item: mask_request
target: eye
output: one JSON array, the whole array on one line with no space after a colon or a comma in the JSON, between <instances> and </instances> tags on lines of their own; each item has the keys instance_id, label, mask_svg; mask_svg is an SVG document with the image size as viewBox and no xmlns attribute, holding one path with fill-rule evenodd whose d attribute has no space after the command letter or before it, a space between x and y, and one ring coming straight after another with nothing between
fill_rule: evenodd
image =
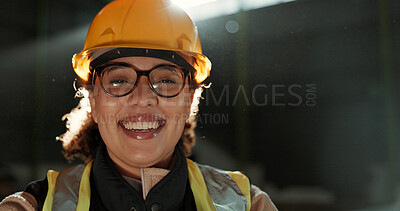
<instances>
[{"instance_id":1,"label":"eye","mask_svg":"<svg viewBox=\"0 0 400 211\"><path fill-rule=\"evenodd\" d=\"M118 79L116 80L110 81L111 86L114 87L118 87L129 84L130 82L127 81L122 79Z\"/></svg>"},{"instance_id":2,"label":"eye","mask_svg":"<svg viewBox=\"0 0 400 211\"><path fill-rule=\"evenodd\" d=\"M155 83L159 83L172 84L176 84L176 81L170 78L166 79L162 79Z\"/></svg>"},{"instance_id":3,"label":"eye","mask_svg":"<svg viewBox=\"0 0 400 211\"><path fill-rule=\"evenodd\" d=\"M103 87L106 92L107 93L118 96L123 95L130 91L134 85L137 77L136 72L132 69L126 66L120 65L111 65L106 67L105 67L103 71L101 76L102 84Z\"/></svg>"},{"instance_id":4,"label":"eye","mask_svg":"<svg viewBox=\"0 0 400 211\"><path fill-rule=\"evenodd\" d=\"M183 75L181 71L175 67L171 66L162 66L155 69L154 69L150 76L150 81L151 79L152 84L156 84L165 86L166 85L171 86L169 85L181 84L183 79Z\"/></svg>"}]
</instances>

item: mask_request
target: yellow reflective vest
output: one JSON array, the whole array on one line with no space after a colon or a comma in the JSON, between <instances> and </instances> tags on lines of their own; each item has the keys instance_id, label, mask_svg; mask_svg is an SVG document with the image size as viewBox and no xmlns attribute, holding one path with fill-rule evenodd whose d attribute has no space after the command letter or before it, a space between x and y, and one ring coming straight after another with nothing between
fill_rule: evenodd
<instances>
[{"instance_id":1,"label":"yellow reflective vest","mask_svg":"<svg viewBox=\"0 0 400 211\"><path fill-rule=\"evenodd\" d=\"M192 190L197 210L211 210L215 211L232 210L244 210L249 211L251 206L250 189L250 183L248 178L243 174L237 171L224 171L208 166L198 164L186 158L188 169L188 175L190 186ZM75 207L79 211L89 211L91 190L90 185L90 173L93 161L85 165L81 165L75 166L60 172L50 170L47 174L48 186L48 192L43 207L43 211L60 210L64 207Z\"/></svg>"}]
</instances>

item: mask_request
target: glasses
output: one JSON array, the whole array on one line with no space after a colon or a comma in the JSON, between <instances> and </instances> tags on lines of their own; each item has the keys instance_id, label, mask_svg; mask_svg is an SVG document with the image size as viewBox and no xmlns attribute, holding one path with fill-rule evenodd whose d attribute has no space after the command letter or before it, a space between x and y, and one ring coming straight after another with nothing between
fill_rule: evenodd
<instances>
[{"instance_id":1,"label":"glasses","mask_svg":"<svg viewBox=\"0 0 400 211\"><path fill-rule=\"evenodd\" d=\"M189 74L189 71L184 68L178 66L165 64L158 65L148 70L141 70L130 64L129 63L117 63L108 63L95 69L95 73L99 74L99 77L102 89L110 96L117 97L122 97L127 95L135 89L141 76L147 76L151 90L159 96L169 98L179 95L185 85L186 78Z\"/></svg>"}]
</instances>

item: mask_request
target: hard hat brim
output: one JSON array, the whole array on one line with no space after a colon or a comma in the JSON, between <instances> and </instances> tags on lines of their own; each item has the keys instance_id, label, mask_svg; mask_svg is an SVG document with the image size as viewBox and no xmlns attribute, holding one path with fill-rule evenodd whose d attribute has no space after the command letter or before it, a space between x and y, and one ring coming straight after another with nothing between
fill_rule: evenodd
<instances>
[{"instance_id":1,"label":"hard hat brim","mask_svg":"<svg viewBox=\"0 0 400 211\"><path fill-rule=\"evenodd\" d=\"M146 44L133 46L124 44L115 44L113 45L96 47L86 50L81 51L80 53L74 55L72 59L73 68L75 72L82 81L88 81L92 73L90 66L91 62L103 54L111 50L116 48L133 49L139 49L146 50L146 49L158 51L168 51L179 52L192 57L196 60L191 66L195 69L194 76L194 80L198 83L203 82L209 75L211 68L211 62L207 57L200 53L196 53L189 51L183 51L180 49L173 49L166 47L155 45L150 45Z\"/></svg>"}]
</instances>

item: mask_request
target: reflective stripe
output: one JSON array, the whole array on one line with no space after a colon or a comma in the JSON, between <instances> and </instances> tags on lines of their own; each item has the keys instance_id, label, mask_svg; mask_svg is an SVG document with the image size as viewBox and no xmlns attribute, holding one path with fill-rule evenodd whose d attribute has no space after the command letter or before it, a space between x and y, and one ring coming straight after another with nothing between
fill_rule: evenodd
<instances>
[{"instance_id":1,"label":"reflective stripe","mask_svg":"<svg viewBox=\"0 0 400 211\"><path fill-rule=\"evenodd\" d=\"M56 182L59 172L54 171L50 170L47 174L48 186L48 191L47 196L44 203L43 207L43 211L51 211L52 204L53 202L53 198Z\"/></svg>"},{"instance_id":2,"label":"reflective stripe","mask_svg":"<svg viewBox=\"0 0 400 211\"><path fill-rule=\"evenodd\" d=\"M250 198L250 184L248 178L244 175L239 172L230 172L217 169L209 166L197 164L189 164L194 162L188 160L189 172L196 169L190 169L196 167L197 167L202 174L194 175L194 177L204 180L206 187L202 187L200 192L208 193L217 211L234 210L250 210L250 201L246 198ZM195 193L193 193L195 198L196 206L198 201L196 198ZM197 191L201 188L197 188L193 192ZM230 175L234 176L234 180Z\"/></svg>"},{"instance_id":3,"label":"reflective stripe","mask_svg":"<svg viewBox=\"0 0 400 211\"><path fill-rule=\"evenodd\" d=\"M47 175L49 187L48 190L49 190L43 208L44 211L59 210L89 210L90 204L90 172L92 164L92 161L86 165L81 164L64 170L59 173L54 171L49 171Z\"/></svg>"},{"instance_id":4,"label":"reflective stripe","mask_svg":"<svg viewBox=\"0 0 400 211\"><path fill-rule=\"evenodd\" d=\"M84 210L89 210L90 206L90 198L91 194L90 183L90 172L92 167L93 161L89 162L84 170L81 182L79 189L79 198L77 206L77 210L79 211Z\"/></svg>"},{"instance_id":5,"label":"reflective stripe","mask_svg":"<svg viewBox=\"0 0 400 211\"><path fill-rule=\"evenodd\" d=\"M196 206L198 211L207 210L217 211L234 210L250 210L250 184L248 178L240 172L232 172L219 170L209 166L197 164L187 158L189 181L195 201ZM90 173L93 161L85 166L81 165L75 166L60 172L49 171L47 175L49 187L47 196L43 208L44 211L59 210L89 210L90 206Z\"/></svg>"},{"instance_id":6,"label":"reflective stripe","mask_svg":"<svg viewBox=\"0 0 400 211\"><path fill-rule=\"evenodd\" d=\"M190 186L192 190L197 210L201 211L205 210L209 210L216 211L215 205L214 207L213 205L213 201L212 201L210 196L208 193L204 178L203 177L201 172L197 165L192 161L189 159L185 159L187 160L188 170L188 175Z\"/></svg>"},{"instance_id":7,"label":"reflective stripe","mask_svg":"<svg viewBox=\"0 0 400 211\"><path fill-rule=\"evenodd\" d=\"M246 210L246 211L250 211L251 205L251 195L250 193L251 185L249 180L248 177L241 173L242 172L237 171L231 172L233 171L227 171L227 172L229 175L235 182L239 187L241 191L244 195L246 198L247 203Z\"/></svg>"}]
</instances>

